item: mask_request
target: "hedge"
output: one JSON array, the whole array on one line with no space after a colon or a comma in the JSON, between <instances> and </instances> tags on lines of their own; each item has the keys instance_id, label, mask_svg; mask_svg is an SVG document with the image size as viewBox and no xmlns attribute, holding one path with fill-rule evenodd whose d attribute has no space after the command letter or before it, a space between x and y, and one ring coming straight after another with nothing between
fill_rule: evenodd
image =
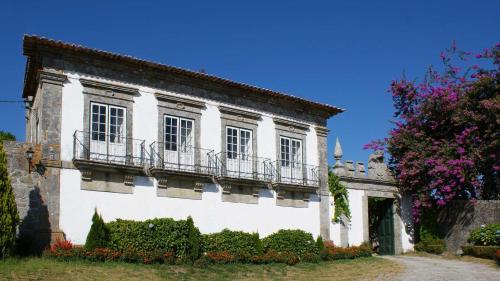
<instances>
[{"instance_id":1,"label":"hedge","mask_svg":"<svg viewBox=\"0 0 500 281\"><path fill-rule=\"evenodd\" d=\"M425 252L435 254L442 254L446 249L446 245L443 239L431 239L427 240L421 241L415 244L414 249L417 251Z\"/></svg>"},{"instance_id":2,"label":"hedge","mask_svg":"<svg viewBox=\"0 0 500 281\"><path fill-rule=\"evenodd\" d=\"M463 246L462 248L463 252L465 255L469 255L481 258L494 259L496 251L500 250L500 246Z\"/></svg>"},{"instance_id":3,"label":"hedge","mask_svg":"<svg viewBox=\"0 0 500 281\"><path fill-rule=\"evenodd\" d=\"M265 252L271 251L291 253L303 258L306 254L318 254L318 250L314 239L313 238L312 234L306 232L301 230L279 230L279 231L268 236L263 239L263 246Z\"/></svg>"},{"instance_id":4,"label":"hedge","mask_svg":"<svg viewBox=\"0 0 500 281\"><path fill-rule=\"evenodd\" d=\"M248 260L253 256L262 254L263 250L261 241L259 237L258 233L248 233L240 231L233 231L225 229L220 232L211 234L203 235L203 250L208 253L221 252L226 252L235 257L235 259Z\"/></svg>"},{"instance_id":5,"label":"hedge","mask_svg":"<svg viewBox=\"0 0 500 281\"><path fill-rule=\"evenodd\" d=\"M150 253L155 251L173 253L176 257L193 261L200 257L201 236L200 231L194 226L191 218L176 221L169 218L158 218L141 222L129 220L117 220L106 224L110 231L110 235L109 248L121 252Z\"/></svg>"}]
</instances>

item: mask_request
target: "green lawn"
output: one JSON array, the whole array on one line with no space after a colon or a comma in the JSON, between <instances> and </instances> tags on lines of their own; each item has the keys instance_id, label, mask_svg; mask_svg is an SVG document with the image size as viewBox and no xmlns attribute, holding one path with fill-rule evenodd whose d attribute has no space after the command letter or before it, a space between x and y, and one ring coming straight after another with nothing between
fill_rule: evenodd
<instances>
[{"instance_id":1,"label":"green lawn","mask_svg":"<svg viewBox=\"0 0 500 281\"><path fill-rule=\"evenodd\" d=\"M8 259L0 262L0 280L62 280L66 281L75 280L202 280L331 280L372 280L376 278L380 280L389 280L403 270L402 266L396 263L376 257L330 262L322 262L317 264L301 263L294 266L287 266L282 264L262 265L239 264L219 265L212 265L206 268L197 268L186 266L128 264L119 262L102 263L78 262L62 262L41 258Z\"/></svg>"}]
</instances>

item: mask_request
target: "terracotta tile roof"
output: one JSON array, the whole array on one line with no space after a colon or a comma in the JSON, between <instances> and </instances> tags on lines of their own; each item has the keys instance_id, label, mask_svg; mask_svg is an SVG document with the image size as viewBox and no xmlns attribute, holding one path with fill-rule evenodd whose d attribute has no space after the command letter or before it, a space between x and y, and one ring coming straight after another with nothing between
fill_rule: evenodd
<instances>
[{"instance_id":1,"label":"terracotta tile roof","mask_svg":"<svg viewBox=\"0 0 500 281\"><path fill-rule=\"evenodd\" d=\"M123 55L106 51L90 48L84 46L60 41L34 35L24 35L23 42L23 54L28 57L28 61L26 73L25 86L25 92L22 96L26 97L29 90L29 85L26 85L31 78L29 66L31 61L34 57L38 46L44 46L56 49L60 49L89 55L100 58L110 59L139 66L164 71L173 74L181 75L224 85L235 88L286 100L307 106L316 110L319 110L331 116L343 112L344 109L327 104L319 103L311 101L288 94L264 88L258 87L243 83L233 81L212 75L207 74L180 68L151 61L144 60L127 55Z\"/></svg>"}]
</instances>

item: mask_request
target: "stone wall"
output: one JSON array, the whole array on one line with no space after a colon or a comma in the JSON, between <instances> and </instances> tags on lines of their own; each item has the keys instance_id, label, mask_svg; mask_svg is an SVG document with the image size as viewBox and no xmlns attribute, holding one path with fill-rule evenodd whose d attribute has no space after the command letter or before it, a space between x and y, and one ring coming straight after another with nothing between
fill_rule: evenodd
<instances>
[{"instance_id":1,"label":"stone wall","mask_svg":"<svg viewBox=\"0 0 500 281\"><path fill-rule=\"evenodd\" d=\"M58 234L59 198L53 198L53 190L54 186L53 181L59 180L59 169L47 168L43 168L40 166L33 166L30 174L28 171L28 161L26 158L26 152L30 147L35 151L32 163L38 163L42 149L40 145L11 141L4 141L4 148L7 155L7 166L19 214L21 221L18 234L21 242L20 244L22 252L31 252L40 253Z\"/></svg>"},{"instance_id":2,"label":"stone wall","mask_svg":"<svg viewBox=\"0 0 500 281\"><path fill-rule=\"evenodd\" d=\"M442 230L445 235L445 239L447 246L447 250L451 252L455 252L460 249L460 247L466 244L471 231L485 224L500 222L500 200L479 200L474 203L466 201L458 201L452 202L439 214L438 219L439 224L442 226Z\"/></svg>"}]
</instances>

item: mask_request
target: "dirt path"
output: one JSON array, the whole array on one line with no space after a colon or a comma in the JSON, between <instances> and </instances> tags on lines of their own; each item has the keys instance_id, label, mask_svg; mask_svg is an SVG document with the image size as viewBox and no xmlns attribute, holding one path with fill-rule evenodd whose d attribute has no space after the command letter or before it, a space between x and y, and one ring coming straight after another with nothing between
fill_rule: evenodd
<instances>
[{"instance_id":1,"label":"dirt path","mask_svg":"<svg viewBox=\"0 0 500 281\"><path fill-rule=\"evenodd\" d=\"M480 281L493 280L497 281L500 280L500 270L499 270L487 265L477 263L452 260L437 258L406 256L384 256L382 257L402 264L406 267L406 271L395 280L408 281L425 281L458 280L476 280Z\"/></svg>"}]
</instances>

